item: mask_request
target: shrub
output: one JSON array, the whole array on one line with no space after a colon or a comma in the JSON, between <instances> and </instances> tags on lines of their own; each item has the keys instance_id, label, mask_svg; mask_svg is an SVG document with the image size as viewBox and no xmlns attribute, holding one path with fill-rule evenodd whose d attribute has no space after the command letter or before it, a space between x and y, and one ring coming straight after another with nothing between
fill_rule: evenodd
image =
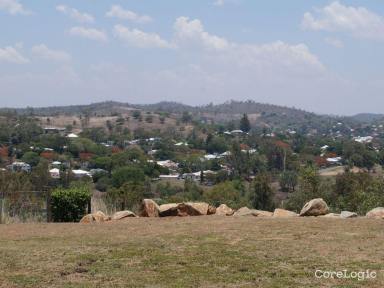
<instances>
[{"instance_id":1,"label":"shrub","mask_svg":"<svg viewBox=\"0 0 384 288\"><path fill-rule=\"evenodd\" d=\"M52 192L51 199L53 220L56 222L78 222L86 213L86 209L91 197L89 186L84 184L71 187L67 189L62 188L58 188Z\"/></svg>"},{"instance_id":2,"label":"shrub","mask_svg":"<svg viewBox=\"0 0 384 288\"><path fill-rule=\"evenodd\" d=\"M221 204L225 204L233 208L237 209L243 206L247 206L250 204L245 195L245 189L242 184L237 181L227 181L216 185L211 189L207 190L204 194L204 200L212 205L217 207Z\"/></svg>"}]
</instances>

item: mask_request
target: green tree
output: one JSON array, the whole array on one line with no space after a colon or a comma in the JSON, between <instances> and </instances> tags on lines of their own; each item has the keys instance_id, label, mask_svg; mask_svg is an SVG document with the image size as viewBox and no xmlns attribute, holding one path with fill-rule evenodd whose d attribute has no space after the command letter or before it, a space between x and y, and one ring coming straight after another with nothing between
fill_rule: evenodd
<instances>
[{"instance_id":1,"label":"green tree","mask_svg":"<svg viewBox=\"0 0 384 288\"><path fill-rule=\"evenodd\" d=\"M284 192L294 192L298 182L298 176L296 172L294 171L285 171L280 174L280 176L279 181L281 189Z\"/></svg>"},{"instance_id":2,"label":"green tree","mask_svg":"<svg viewBox=\"0 0 384 288\"><path fill-rule=\"evenodd\" d=\"M66 189L62 188L58 188L53 191L51 195L52 214L54 222L77 222L87 213L86 208L90 201L91 195L89 186L85 184L78 184Z\"/></svg>"},{"instance_id":3,"label":"green tree","mask_svg":"<svg viewBox=\"0 0 384 288\"><path fill-rule=\"evenodd\" d=\"M225 181L214 186L212 189L208 190L204 193L204 197L205 201L217 207L221 204L225 204L232 208L236 209L249 204L245 196L245 190L243 186L238 184L237 181Z\"/></svg>"},{"instance_id":4,"label":"green tree","mask_svg":"<svg viewBox=\"0 0 384 288\"><path fill-rule=\"evenodd\" d=\"M30 152L26 152L21 159L23 161L31 165L32 166L37 166L40 161L40 157L36 152L28 151Z\"/></svg>"},{"instance_id":5,"label":"green tree","mask_svg":"<svg viewBox=\"0 0 384 288\"><path fill-rule=\"evenodd\" d=\"M145 187L144 182L132 181L128 181L123 184L118 188L112 188L107 194L110 199L112 198L116 209L123 210L129 209L130 210L136 210L144 197L145 191Z\"/></svg>"},{"instance_id":6,"label":"green tree","mask_svg":"<svg viewBox=\"0 0 384 288\"><path fill-rule=\"evenodd\" d=\"M250 121L249 120L247 114L243 114L242 118L240 120L240 129L244 132L249 132L251 129Z\"/></svg>"},{"instance_id":7,"label":"green tree","mask_svg":"<svg viewBox=\"0 0 384 288\"><path fill-rule=\"evenodd\" d=\"M182 114L181 120L183 123L187 123L192 121L192 117L189 112L185 111Z\"/></svg>"},{"instance_id":8,"label":"green tree","mask_svg":"<svg viewBox=\"0 0 384 288\"><path fill-rule=\"evenodd\" d=\"M317 198L324 198L324 200L329 202L329 196L330 194L329 187L325 186L322 186L322 182L317 170L312 166L308 166L300 170L298 181L298 188L289 196L288 200L285 204L285 208L299 212L306 202L312 199Z\"/></svg>"},{"instance_id":9,"label":"green tree","mask_svg":"<svg viewBox=\"0 0 384 288\"><path fill-rule=\"evenodd\" d=\"M112 174L112 183L114 187L118 188L122 186L126 183L135 183L133 184L143 183L145 180L145 175L142 169L135 167L130 166L126 166L116 169Z\"/></svg>"},{"instance_id":10,"label":"green tree","mask_svg":"<svg viewBox=\"0 0 384 288\"><path fill-rule=\"evenodd\" d=\"M255 178L252 184L251 202L253 207L256 209L271 211L275 208L274 197L274 192L271 187L270 184L270 179L268 175L263 173L264 174L258 174Z\"/></svg>"}]
</instances>

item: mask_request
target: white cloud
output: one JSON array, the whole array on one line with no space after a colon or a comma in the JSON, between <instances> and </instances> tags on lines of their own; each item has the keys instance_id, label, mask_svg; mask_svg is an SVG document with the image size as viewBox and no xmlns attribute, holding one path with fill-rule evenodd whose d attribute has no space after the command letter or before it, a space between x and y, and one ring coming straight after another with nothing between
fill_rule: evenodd
<instances>
[{"instance_id":1,"label":"white cloud","mask_svg":"<svg viewBox=\"0 0 384 288\"><path fill-rule=\"evenodd\" d=\"M0 0L0 10L3 10L7 12L12 15L21 14L28 15L26 14L31 14L31 12L25 9L21 3L20 3L16 0Z\"/></svg>"},{"instance_id":2,"label":"white cloud","mask_svg":"<svg viewBox=\"0 0 384 288\"><path fill-rule=\"evenodd\" d=\"M226 39L213 35L212 35L205 31L201 21L197 19L191 20L187 17L180 17L176 19L174 26L176 41L182 44L186 45L197 44L202 45L205 49L220 50L225 49L229 47L229 43Z\"/></svg>"},{"instance_id":3,"label":"white cloud","mask_svg":"<svg viewBox=\"0 0 384 288\"><path fill-rule=\"evenodd\" d=\"M324 67L317 57L309 51L308 47L304 44L291 45L280 41L264 44L245 44L232 42L224 38L206 32L202 23L199 19L190 20L186 17L180 17L176 19L174 26L175 32L175 37L174 41L181 49L195 51L199 47L208 52L213 51L210 55L214 59L219 59L222 63L226 62L233 61L232 65L244 67L248 65L263 66L288 67L294 70L300 69L304 67L310 67L320 71L324 69Z\"/></svg>"},{"instance_id":4,"label":"white cloud","mask_svg":"<svg viewBox=\"0 0 384 288\"><path fill-rule=\"evenodd\" d=\"M130 45L143 48L152 48L150 47L159 48L173 48L173 45L167 41L161 38L158 34L152 33L147 33L137 29L131 29L122 25L115 25L113 32L115 37L121 40Z\"/></svg>"},{"instance_id":5,"label":"white cloud","mask_svg":"<svg viewBox=\"0 0 384 288\"><path fill-rule=\"evenodd\" d=\"M48 60L58 62L67 62L71 60L71 57L67 52L59 50L54 50L50 49L44 44L39 44L41 45L36 45L32 47L32 53L38 57Z\"/></svg>"},{"instance_id":6,"label":"white cloud","mask_svg":"<svg viewBox=\"0 0 384 288\"><path fill-rule=\"evenodd\" d=\"M74 8L71 8L67 6L63 5L58 5L57 7L56 5L56 10L66 15L70 16L70 17L78 22L83 23L92 23L95 21L93 16L90 14L81 12Z\"/></svg>"},{"instance_id":7,"label":"white cloud","mask_svg":"<svg viewBox=\"0 0 384 288\"><path fill-rule=\"evenodd\" d=\"M72 27L69 32L69 34L73 36L77 36L97 41L104 42L108 41L108 38L105 32L104 31L93 28L89 28L78 26L74 27Z\"/></svg>"},{"instance_id":8,"label":"white cloud","mask_svg":"<svg viewBox=\"0 0 384 288\"><path fill-rule=\"evenodd\" d=\"M324 39L326 43L336 48L342 48L344 47L344 43L340 40L335 38L328 37Z\"/></svg>"},{"instance_id":9,"label":"white cloud","mask_svg":"<svg viewBox=\"0 0 384 288\"><path fill-rule=\"evenodd\" d=\"M349 34L355 37L362 38L380 40L384 40L384 18L381 16L371 11L364 7L360 7L346 6L337 1L336 1L320 9L317 9L315 15L309 12L305 12L302 22L302 27L305 29L317 31L344 32Z\"/></svg>"},{"instance_id":10,"label":"white cloud","mask_svg":"<svg viewBox=\"0 0 384 288\"><path fill-rule=\"evenodd\" d=\"M213 3L214 6L223 6L225 3L225 1L223 0L215 0Z\"/></svg>"},{"instance_id":11,"label":"white cloud","mask_svg":"<svg viewBox=\"0 0 384 288\"><path fill-rule=\"evenodd\" d=\"M22 55L17 49L11 46L8 46L4 48L0 48L0 62L6 62L20 64L24 64L29 62L29 60Z\"/></svg>"},{"instance_id":12,"label":"white cloud","mask_svg":"<svg viewBox=\"0 0 384 288\"><path fill-rule=\"evenodd\" d=\"M132 21L138 23L144 23L151 22L152 20L151 16L145 15L140 15L132 11L123 9L121 6L117 5L113 5L109 11L106 14L107 17L112 17L120 19Z\"/></svg>"}]
</instances>

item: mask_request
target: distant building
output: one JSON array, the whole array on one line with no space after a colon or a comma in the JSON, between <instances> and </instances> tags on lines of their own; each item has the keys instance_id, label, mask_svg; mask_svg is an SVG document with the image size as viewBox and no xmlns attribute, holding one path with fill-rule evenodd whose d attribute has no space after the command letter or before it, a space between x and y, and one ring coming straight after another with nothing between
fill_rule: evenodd
<instances>
[{"instance_id":1,"label":"distant building","mask_svg":"<svg viewBox=\"0 0 384 288\"><path fill-rule=\"evenodd\" d=\"M15 161L17 162L13 162L12 164L7 166L7 168L9 171L16 172L25 172L30 173L31 171L31 165L28 164L24 162Z\"/></svg>"},{"instance_id":2,"label":"distant building","mask_svg":"<svg viewBox=\"0 0 384 288\"><path fill-rule=\"evenodd\" d=\"M326 160L328 164L341 164L342 158L340 157L333 157L331 158L327 158Z\"/></svg>"},{"instance_id":3,"label":"distant building","mask_svg":"<svg viewBox=\"0 0 384 288\"><path fill-rule=\"evenodd\" d=\"M363 137L357 136L359 137L355 137L354 140L355 141L361 143L371 143L373 139L373 137L371 136L367 136Z\"/></svg>"},{"instance_id":4,"label":"distant building","mask_svg":"<svg viewBox=\"0 0 384 288\"><path fill-rule=\"evenodd\" d=\"M61 134L65 133L66 129L65 128L51 127L45 127L44 129L43 127L45 134Z\"/></svg>"},{"instance_id":5,"label":"distant building","mask_svg":"<svg viewBox=\"0 0 384 288\"><path fill-rule=\"evenodd\" d=\"M210 161L208 160L219 159L223 157L221 155L211 154L208 154L204 155L204 156L203 160L207 160Z\"/></svg>"},{"instance_id":6,"label":"distant building","mask_svg":"<svg viewBox=\"0 0 384 288\"><path fill-rule=\"evenodd\" d=\"M172 180L179 179L180 176L177 174L173 174L171 175L161 175L160 174L159 179L164 180Z\"/></svg>"},{"instance_id":7,"label":"distant building","mask_svg":"<svg viewBox=\"0 0 384 288\"><path fill-rule=\"evenodd\" d=\"M156 162L158 166L164 167L170 169L177 169L178 167L178 163L176 163L170 160L165 160L163 161L158 161Z\"/></svg>"},{"instance_id":8,"label":"distant building","mask_svg":"<svg viewBox=\"0 0 384 288\"><path fill-rule=\"evenodd\" d=\"M52 168L54 169L50 169L49 171L51 178L56 179L60 179L60 170L57 168Z\"/></svg>"},{"instance_id":9,"label":"distant building","mask_svg":"<svg viewBox=\"0 0 384 288\"><path fill-rule=\"evenodd\" d=\"M67 138L76 139L74 138L79 138L79 136L77 134L71 133L67 135Z\"/></svg>"},{"instance_id":10,"label":"distant building","mask_svg":"<svg viewBox=\"0 0 384 288\"><path fill-rule=\"evenodd\" d=\"M197 171L199 172L189 173L185 173L182 175L182 179L186 180L190 180L199 181L201 180L201 171ZM210 174L213 175L217 174L217 172L209 170L205 170L204 172L203 170L203 175L206 176Z\"/></svg>"},{"instance_id":11,"label":"distant building","mask_svg":"<svg viewBox=\"0 0 384 288\"><path fill-rule=\"evenodd\" d=\"M92 178L92 176L90 172L89 171L81 170L72 170L72 172L76 178L79 178L88 177Z\"/></svg>"}]
</instances>

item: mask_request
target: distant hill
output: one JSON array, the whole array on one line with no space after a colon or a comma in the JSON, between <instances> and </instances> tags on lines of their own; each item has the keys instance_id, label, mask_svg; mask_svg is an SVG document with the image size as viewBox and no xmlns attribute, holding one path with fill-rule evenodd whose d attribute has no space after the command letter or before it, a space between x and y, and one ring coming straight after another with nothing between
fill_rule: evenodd
<instances>
[{"instance_id":1,"label":"distant hill","mask_svg":"<svg viewBox=\"0 0 384 288\"><path fill-rule=\"evenodd\" d=\"M252 124L260 127L289 129L290 128L305 133L313 129L320 131L328 131L329 128L341 121L351 126L356 120L348 117L341 117L316 114L292 107L288 107L276 105L255 102L248 99L248 101L230 101L220 104L212 104L201 106L191 106L173 102L161 102L156 104L142 105L135 105L136 108L151 111L166 111L170 113L179 113L187 111L195 115L199 118L216 122L227 122L233 120L238 120L244 113L248 114Z\"/></svg>"},{"instance_id":2,"label":"distant hill","mask_svg":"<svg viewBox=\"0 0 384 288\"><path fill-rule=\"evenodd\" d=\"M363 122L368 123L379 120L381 120L384 118L384 114L365 113L360 113L353 116L351 116L351 118L359 122Z\"/></svg>"},{"instance_id":3,"label":"distant hill","mask_svg":"<svg viewBox=\"0 0 384 288\"><path fill-rule=\"evenodd\" d=\"M137 109L149 112L167 112L176 116L185 112L190 112L195 120L205 121L207 123L227 123L231 121L237 121L244 113L248 114L250 120L254 127L258 127L288 129L292 129L302 133L307 133L313 130L324 133L341 121L348 126L363 120L376 119L380 115L372 114L360 114L353 117L341 117L316 114L292 107L287 107L250 101L230 101L220 104L212 104L200 106L191 106L176 102L162 102L144 105L124 103L112 101L103 102L86 105L79 105L33 108L12 109L6 108L0 109L0 113L15 113L23 115L48 116L55 116L62 115L71 116L76 115L103 116L107 116L130 113L130 111Z\"/></svg>"}]
</instances>

